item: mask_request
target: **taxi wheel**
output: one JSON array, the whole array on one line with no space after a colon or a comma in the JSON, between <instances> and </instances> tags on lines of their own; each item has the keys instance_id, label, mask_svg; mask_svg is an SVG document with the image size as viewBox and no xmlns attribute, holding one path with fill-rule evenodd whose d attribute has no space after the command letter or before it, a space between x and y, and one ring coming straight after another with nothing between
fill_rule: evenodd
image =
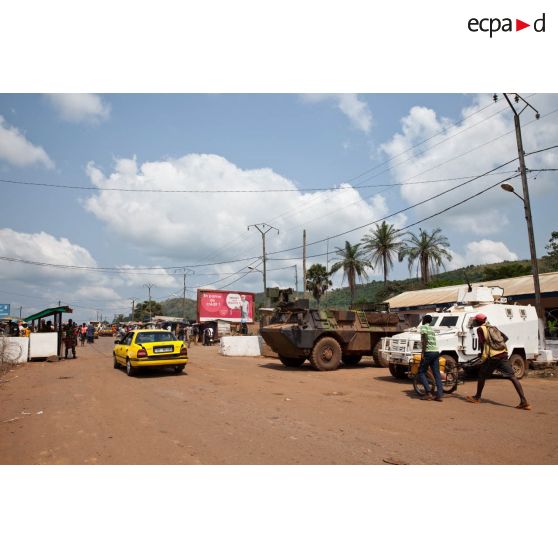
<instances>
[{"instance_id":1,"label":"taxi wheel","mask_svg":"<svg viewBox=\"0 0 558 558\"><path fill-rule=\"evenodd\" d=\"M128 376L134 376L135 373L134 368L133 368L129 359L127 359L126 364L126 372Z\"/></svg>"},{"instance_id":2,"label":"taxi wheel","mask_svg":"<svg viewBox=\"0 0 558 558\"><path fill-rule=\"evenodd\" d=\"M113 355L113 365L114 369L119 369L120 367L117 361L116 356Z\"/></svg>"},{"instance_id":3,"label":"taxi wheel","mask_svg":"<svg viewBox=\"0 0 558 558\"><path fill-rule=\"evenodd\" d=\"M174 372L177 374L179 374L183 372L185 368L185 366L175 366L174 368Z\"/></svg>"}]
</instances>

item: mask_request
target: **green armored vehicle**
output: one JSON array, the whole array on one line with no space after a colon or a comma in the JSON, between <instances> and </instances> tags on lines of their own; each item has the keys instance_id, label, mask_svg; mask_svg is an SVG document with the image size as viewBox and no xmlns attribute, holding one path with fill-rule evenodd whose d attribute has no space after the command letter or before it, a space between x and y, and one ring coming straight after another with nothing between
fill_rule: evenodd
<instances>
[{"instance_id":1,"label":"green armored vehicle","mask_svg":"<svg viewBox=\"0 0 558 558\"><path fill-rule=\"evenodd\" d=\"M284 365L290 367L300 367L307 358L314 369L328 371L337 369L342 362L348 365L355 365L366 355L371 355L378 366L387 367L388 363L384 359L380 351L382 337L389 337L404 330L406 325L400 322L398 314L385 311L372 310L364 306L360 309L344 310L327 310L309 309L309 300L279 303L272 316L269 324L261 328L260 333L265 341L278 355Z\"/></svg>"}]
</instances>

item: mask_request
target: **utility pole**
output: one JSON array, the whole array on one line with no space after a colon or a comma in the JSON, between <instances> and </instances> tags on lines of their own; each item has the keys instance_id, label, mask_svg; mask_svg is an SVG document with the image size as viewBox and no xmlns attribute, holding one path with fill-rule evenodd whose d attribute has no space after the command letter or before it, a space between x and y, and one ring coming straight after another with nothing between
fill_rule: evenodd
<instances>
[{"instance_id":1,"label":"utility pole","mask_svg":"<svg viewBox=\"0 0 558 558\"><path fill-rule=\"evenodd\" d=\"M298 265L294 264L295 278L295 293L299 292L298 291L298 279L297 266Z\"/></svg>"},{"instance_id":2,"label":"utility pole","mask_svg":"<svg viewBox=\"0 0 558 558\"><path fill-rule=\"evenodd\" d=\"M263 254L262 258L263 262L263 279L264 297L267 301L266 287L267 289L266 280L266 250L265 237L268 232L273 229L277 231L277 234L279 234L279 229L265 223L258 224L248 225L248 231L252 227L256 228L260 233L262 237L263 250Z\"/></svg>"},{"instance_id":3,"label":"utility pole","mask_svg":"<svg viewBox=\"0 0 558 558\"><path fill-rule=\"evenodd\" d=\"M22 306L20 306L19 309L19 317L21 320L22 316Z\"/></svg>"},{"instance_id":4,"label":"utility pole","mask_svg":"<svg viewBox=\"0 0 558 558\"><path fill-rule=\"evenodd\" d=\"M516 104L521 100L526 105L518 112L508 96L505 92L504 96L514 114L514 121L518 154L520 166L519 169L521 177L523 192L523 198L525 216L527 224L531 259L531 263L535 295L535 305L539 319L544 320L545 316L541 300L539 274L532 218L529 195L527 176L527 171L525 163L520 120L520 114L528 107L534 111L536 119L540 119L540 115L535 108L518 94L514 94L514 100Z\"/></svg>"},{"instance_id":5,"label":"utility pole","mask_svg":"<svg viewBox=\"0 0 558 558\"><path fill-rule=\"evenodd\" d=\"M135 304L136 298L130 298L129 300L133 301L132 302L132 307L131 320L129 321L134 321L134 316Z\"/></svg>"},{"instance_id":6,"label":"utility pole","mask_svg":"<svg viewBox=\"0 0 558 558\"><path fill-rule=\"evenodd\" d=\"M304 228L303 233L303 297L305 300L306 296L306 277L307 273L306 264L306 231Z\"/></svg>"},{"instance_id":7,"label":"utility pole","mask_svg":"<svg viewBox=\"0 0 558 558\"><path fill-rule=\"evenodd\" d=\"M183 270L183 290L182 311L182 317L185 322L186 320L186 277L188 273L193 274L195 274L195 271L191 269L184 267L183 268L179 268Z\"/></svg>"},{"instance_id":8,"label":"utility pole","mask_svg":"<svg viewBox=\"0 0 558 558\"><path fill-rule=\"evenodd\" d=\"M149 310L149 314L150 322L152 321L152 316L151 297L151 288L155 285L151 283L146 283L148 284L144 284L143 286L148 289Z\"/></svg>"}]
</instances>

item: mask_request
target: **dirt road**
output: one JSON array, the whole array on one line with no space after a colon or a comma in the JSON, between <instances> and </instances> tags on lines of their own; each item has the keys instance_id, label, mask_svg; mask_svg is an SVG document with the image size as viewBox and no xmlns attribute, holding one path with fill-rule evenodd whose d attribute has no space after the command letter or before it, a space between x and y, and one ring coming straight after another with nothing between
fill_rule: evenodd
<instances>
[{"instance_id":1,"label":"dirt road","mask_svg":"<svg viewBox=\"0 0 558 558\"><path fill-rule=\"evenodd\" d=\"M394 380L385 369L372 368L366 363L332 372L288 369L272 358L221 357L216 347L192 346L186 374L174 375L165 370L130 377L112 366L112 338L101 338L93 345L78 349L78 360L28 363L3 376L0 385L0 463L9 464L383 464L387 462L417 464L558 464L558 380L527 377L523 386L534 410L516 411L517 397L510 382L499 380L487 381L485 404L471 405L464 400L464 395L474 393L475 382L468 382L442 403L422 401L415 397L409 382Z\"/></svg>"}]
</instances>

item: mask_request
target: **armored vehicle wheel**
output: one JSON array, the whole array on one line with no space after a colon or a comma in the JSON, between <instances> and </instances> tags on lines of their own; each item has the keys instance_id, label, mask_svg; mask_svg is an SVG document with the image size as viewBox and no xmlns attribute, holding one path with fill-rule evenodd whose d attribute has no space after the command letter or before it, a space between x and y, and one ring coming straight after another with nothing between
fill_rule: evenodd
<instances>
[{"instance_id":1,"label":"armored vehicle wheel","mask_svg":"<svg viewBox=\"0 0 558 558\"><path fill-rule=\"evenodd\" d=\"M521 355L517 354L512 354L509 360L511 366L514 372L515 378L520 379L524 377L526 369L526 365L525 361Z\"/></svg>"},{"instance_id":2,"label":"armored vehicle wheel","mask_svg":"<svg viewBox=\"0 0 558 558\"><path fill-rule=\"evenodd\" d=\"M407 367L390 363L388 367L390 372L392 376L398 379L406 379L407 377L407 372L406 374Z\"/></svg>"},{"instance_id":3,"label":"armored vehicle wheel","mask_svg":"<svg viewBox=\"0 0 558 558\"><path fill-rule=\"evenodd\" d=\"M333 337L321 337L315 345L310 356L310 364L317 370L327 371L336 370L339 366L341 360L342 352L340 345Z\"/></svg>"},{"instance_id":4,"label":"armored vehicle wheel","mask_svg":"<svg viewBox=\"0 0 558 558\"><path fill-rule=\"evenodd\" d=\"M373 359L377 367L388 368L389 364L388 360L386 359L381 351L382 343L380 338L374 346L372 353Z\"/></svg>"},{"instance_id":5,"label":"armored vehicle wheel","mask_svg":"<svg viewBox=\"0 0 558 558\"><path fill-rule=\"evenodd\" d=\"M279 358L283 365L287 366L288 367L299 367L305 362L306 358L304 357L289 357L281 355L279 355Z\"/></svg>"},{"instance_id":6,"label":"armored vehicle wheel","mask_svg":"<svg viewBox=\"0 0 558 558\"><path fill-rule=\"evenodd\" d=\"M362 355L343 355L342 358L343 363L347 365L354 365L358 364L361 360L362 359Z\"/></svg>"}]
</instances>

